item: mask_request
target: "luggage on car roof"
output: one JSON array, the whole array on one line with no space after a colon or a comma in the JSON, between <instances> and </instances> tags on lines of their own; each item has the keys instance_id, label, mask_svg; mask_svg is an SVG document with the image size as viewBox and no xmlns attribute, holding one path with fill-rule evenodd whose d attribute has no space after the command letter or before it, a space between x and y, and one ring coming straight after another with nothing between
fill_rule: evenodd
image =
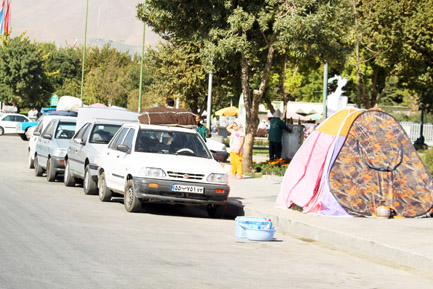
<instances>
[{"instance_id":1,"label":"luggage on car roof","mask_svg":"<svg viewBox=\"0 0 433 289\"><path fill-rule=\"evenodd\" d=\"M143 124L169 125L194 126L196 126L195 114L188 110L184 109L180 109L161 107L156 107L154 108L149 108L139 115L139 122Z\"/></svg>"}]
</instances>

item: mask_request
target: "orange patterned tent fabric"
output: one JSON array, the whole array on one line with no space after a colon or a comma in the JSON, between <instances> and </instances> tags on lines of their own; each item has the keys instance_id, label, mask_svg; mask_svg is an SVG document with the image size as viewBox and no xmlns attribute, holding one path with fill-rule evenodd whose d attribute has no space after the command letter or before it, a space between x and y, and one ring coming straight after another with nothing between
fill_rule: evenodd
<instances>
[{"instance_id":1,"label":"orange patterned tent fabric","mask_svg":"<svg viewBox=\"0 0 433 289\"><path fill-rule=\"evenodd\" d=\"M376 216L376 208L380 206L389 206L397 216L412 217L422 216L431 210L433 201L433 179L421 160L410 140L401 126L393 117L383 111L372 110L359 113L349 128L345 142L331 168L329 179L330 191L341 206L351 214L367 216Z\"/></svg>"}]
</instances>

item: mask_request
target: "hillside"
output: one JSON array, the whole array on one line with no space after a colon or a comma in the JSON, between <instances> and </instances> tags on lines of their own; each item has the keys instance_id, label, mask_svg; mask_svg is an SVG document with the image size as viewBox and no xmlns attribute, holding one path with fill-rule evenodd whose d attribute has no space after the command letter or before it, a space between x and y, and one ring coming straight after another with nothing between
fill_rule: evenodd
<instances>
[{"instance_id":1,"label":"hillside","mask_svg":"<svg viewBox=\"0 0 433 289\"><path fill-rule=\"evenodd\" d=\"M86 12L86 1L48 0L22 0L18 1L12 1L11 12L11 18L12 36L16 36L24 31L27 31L26 35L38 42L54 42L60 46L73 45L76 39L78 40L78 45L83 45L84 41L85 14ZM141 53L141 49L143 30L143 23L136 18L136 5L143 1L137 0L109 1L108 0L89 0L87 32L87 45L101 45L105 43L109 43L120 50ZM155 46L159 40L158 36L146 27L146 45L150 45Z\"/></svg>"}]
</instances>

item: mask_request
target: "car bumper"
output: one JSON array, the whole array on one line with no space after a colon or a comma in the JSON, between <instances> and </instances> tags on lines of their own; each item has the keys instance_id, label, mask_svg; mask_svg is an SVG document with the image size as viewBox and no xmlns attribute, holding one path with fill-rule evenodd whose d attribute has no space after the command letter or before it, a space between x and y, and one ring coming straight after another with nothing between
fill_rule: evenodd
<instances>
[{"instance_id":1,"label":"car bumper","mask_svg":"<svg viewBox=\"0 0 433 289\"><path fill-rule=\"evenodd\" d=\"M208 205L212 204L219 205L224 205L226 204L230 189L228 185L224 184L218 184L200 183L180 181L170 180L165 180L142 178L135 178L133 179L136 195L139 199L143 199L149 201L178 203L185 204ZM172 184L180 185L202 187L204 189L203 193L198 193L176 192L172 191Z\"/></svg>"},{"instance_id":2,"label":"car bumper","mask_svg":"<svg viewBox=\"0 0 433 289\"><path fill-rule=\"evenodd\" d=\"M52 157L53 164L54 168L57 173L63 173L65 170L65 158L63 157Z\"/></svg>"},{"instance_id":3,"label":"car bumper","mask_svg":"<svg viewBox=\"0 0 433 289\"><path fill-rule=\"evenodd\" d=\"M98 181L98 174L99 170L98 172L99 167L95 164L91 164L90 162L89 167L90 174L92 179L96 182Z\"/></svg>"}]
</instances>

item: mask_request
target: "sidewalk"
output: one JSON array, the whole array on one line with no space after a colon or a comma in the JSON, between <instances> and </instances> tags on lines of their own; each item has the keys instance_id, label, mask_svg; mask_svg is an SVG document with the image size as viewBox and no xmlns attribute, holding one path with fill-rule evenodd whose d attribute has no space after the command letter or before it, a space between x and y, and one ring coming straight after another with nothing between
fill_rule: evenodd
<instances>
[{"instance_id":1,"label":"sidewalk","mask_svg":"<svg viewBox=\"0 0 433 289\"><path fill-rule=\"evenodd\" d=\"M373 257L383 259L395 264L409 267L427 272L433 273L433 218L417 219L394 219L333 217L319 216L297 212L289 210L277 209L272 206L279 192L282 178L273 176L258 178L247 178L240 180L230 179L229 184L231 188L229 203L230 212L236 215L257 216L271 218L274 225L278 230L275 236L278 240L278 233L289 233L308 240L318 241Z\"/></svg>"}]
</instances>

